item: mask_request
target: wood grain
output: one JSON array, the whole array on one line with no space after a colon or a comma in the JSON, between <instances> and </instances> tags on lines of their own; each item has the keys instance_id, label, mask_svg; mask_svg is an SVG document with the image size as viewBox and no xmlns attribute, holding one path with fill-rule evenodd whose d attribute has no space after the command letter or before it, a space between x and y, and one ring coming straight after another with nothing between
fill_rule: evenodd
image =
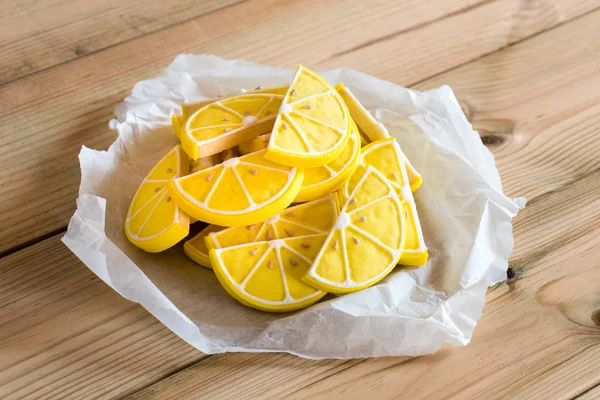
<instances>
[{"instance_id":1,"label":"wood grain","mask_svg":"<svg viewBox=\"0 0 600 400\"><path fill-rule=\"evenodd\" d=\"M114 108L130 91L135 82L157 75L177 54L188 52L207 52L233 58L237 57L281 65L302 59L310 63L337 49L345 49L396 29L396 19L390 16L398 13L402 5L386 2L370 3L371 9L367 15L380 21L370 35L339 33L328 41L304 36L301 32L312 32L317 38L331 36L336 28L325 23L334 12L341 24L349 25L356 18L354 13L366 11L365 2L354 2L347 6L331 0L306 2L302 4L258 1L247 2L123 44L3 86L0 92L0 126L5 127L0 134L0 224L0 253L21 247L40 237L63 229L74 209L79 179L77 155L82 143L91 148L106 148L114 139L114 133L106 129ZM426 19L425 7L432 5L433 0L421 6L408 5L401 26L413 26L409 16L422 14L420 21ZM269 47L264 44L273 42L272 31L280 32L292 14L296 36L284 35ZM456 1L454 7L464 7L472 4L473 0ZM441 12L454 12L455 8L440 7ZM254 23L258 20L263 21L258 28ZM279 48L288 49L283 55Z\"/></svg>"},{"instance_id":2,"label":"wood grain","mask_svg":"<svg viewBox=\"0 0 600 400\"><path fill-rule=\"evenodd\" d=\"M325 398L329 399L366 398L376 392L377 398L390 399L402 396L413 399L440 398L479 398L568 399L600 382L600 366L597 362L600 352L600 324L592 318L600 303L600 271L597 267L597 260L600 255L600 171L554 193L527 208L528 214L518 217L522 224L533 224L550 208L561 207L563 221L573 222L563 225L562 236L575 238L544 252L543 256L529 260L526 267L516 263L517 278L499 286L488 294L486 308L470 345L466 348L444 348L434 355L417 358L385 358L362 360L333 360L310 362L310 368L304 366L307 362L288 355L218 355L192 366L133 395L131 399L242 398L278 399ZM515 231L517 244L531 232L517 225ZM530 255L537 252L536 246L529 246ZM240 378L231 385L231 375ZM564 208L565 200L573 206Z\"/></svg>"},{"instance_id":3,"label":"wood grain","mask_svg":"<svg viewBox=\"0 0 600 400\"><path fill-rule=\"evenodd\" d=\"M431 21L409 29L401 30L371 43L367 46L359 46L349 51L339 52L323 62L322 67L348 66L387 80L410 86L431 76L451 69L546 30L596 8L600 7L600 2L596 1L577 4L558 0L548 1L531 1L510 0L506 1L487 1L448 15L442 19ZM377 60L377 62L366 62L362 60Z\"/></svg>"},{"instance_id":4,"label":"wood grain","mask_svg":"<svg viewBox=\"0 0 600 400\"><path fill-rule=\"evenodd\" d=\"M434 356L414 359L386 358L371 360L330 360L315 362L281 354L231 354L214 356L200 363L192 363L203 357L168 331L138 306L125 301L98 280L54 237L0 260L0 280L5 284L0 295L1 313L0 360L11 360L8 366L0 362L0 391L5 399L42 397L79 398L85 395L103 398L125 394L154 381L159 383L134 394L132 398L148 399L189 398L270 398L341 397L348 393L360 395L377 388L384 394L402 393L438 397L457 389L453 386L484 379L478 390L487 391L497 380L499 389L507 390L504 380L512 381L509 387L516 393L527 389L534 392L581 389L599 376L596 362L600 341L599 323L590 317L598 308L600 277L596 262L600 245L600 229L590 230L589 225L600 227L600 173L595 173L529 207L522 218L534 221L549 208L554 208L567 202L574 205L565 210L564 219L572 222L570 231L561 233L579 238L567 247L558 247L517 273L520 278L489 293L484 316L469 347L443 350ZM535 234L521 225L515 227L517 244L524 235ZM524 371L534 371L526 376L544 380L536 385L522 377ZM580 208L578 201L588 197L595 200ZM473 379L457 379L469 373L478 373ZM434 374L439 385L432 387L430 374ZM428 392L411 393L423 387L431 388ZM170 379L160 379L179 370ZM556 387L557 380L565 385ZM443 371L453 371L445 377ZM572 287L579 288L573 295Z\"/></svg>"},{"instance_id":5,"label":"wood grain","mask_svg":"<svg viewBox=\"0 0 600 400\"><path fill-rule=\"evenodd\" d=\"M415 86L420 91L446 84L451 85L473 125L493 149L505 190L510 195L523 195L531 199L562 186L597 169L600 165L600 160L596 155L600 145L597 141L600 97L597 89L600 84L600 68L595 54L600 34L596 28L600 20L599 13L594 12L567 25L529 39L525 43L491 55L458 70L443 74ZM594 44L587 42L587 34L592 34ZM582 46L580 40L585 40L586 44Z\"/></svg>"},{"instance_id":6,"label":"wood grain","mask_svg":"<svg viewBox=\"0 0 600 400\"><path fill-rule=\"evenodd\" d=\"M365 398L376 390L379 398L395 398L400 394L409 398L571 398L600 383L600 270L596 267L600 253L600 179L598 121L600 117L599 95L592 90L599 85L589 79L599 74L598 53L577 44L598 30L600 11L418 85L421 90L446 83L455 88L474 123L482 128L483 137L498 135L501 139L491 142L508 193L530 196L529 206L514 221L516 248L510 263L516 277L490 291L484 314L471 344L465 349L445 348L435 355L413 359L386 358L362 361L326 361L310 364L320 375L305 374L302 361L286 355L219 355L197 364L130 397L135 398L189 398L204 395L217 398L235 398L248 393L259 398L346 398ZM218 371L230 371L244 378L233 386L225 376L219 378ZM544 167L548 177L539 182ZM573 59L577 61L577 72L573 73Z\"/></svg>"},{"instance_id":7,"label":"wood grain","mask_svg":"<svg viewBox=\"0 0 600 400\"><path fill-rule=\"evenodd\" d=\"M565 6L561 1L546 2L465 0L439 3L433 0L417 2L312 1L305 2L249 1L124 43L5 85L0 89L0 126L5 127L0 134L0 225L0 254L9 252L64 229L73 210L79 179L77 156L81 143L93 148L106 148L114 139L114 134L106 128L113 109L129 92L133 83L156 75L179 53L206 52L230 58L243 58L279 66L291 66L299 60L317 67L346 66L379 74L385 78L406 85L453 67L518 40L599 6L600 2L588 0ZM485 45L473 47L471 29L484 39ZM470 28L451 35L460 25ZM272 33L285 30L288 34L275 37ZM336 15L336 24L330 24L331 15ZM392 49L403 57L390 56ZM359 21L359 15L362 29L355 29ZM507 32L507 24L514 28Z\"/></svg>"},{"instance_id":8,"label":"wood grain","mask_svg":"<svg viewBox=\"0 0 600 400\"><path fill-rule=\"evenodd\" d=\"M600 398L600 385L596 385L580 395L575 398L578 400L595 400L599 398Z\"/></svg>"},{"instance_id":9,"label":"wood grain","mask_svg":"<svg viewBox=\"0 0 600 400\"><path fill-rule=\"evenodd\" d=\"M102 283L67 250L56 235L0 259L0 398L112 398L130 395L137 399L240 398L368 398L376 392L378 398L558 398L597 398L600 381L600 272L597 267L600 254L600 152L598 87L600 15L597 11L469 64L458 65L562 22L595 6L594 2L505 2L508 13L494 1L456 3L435 8L437 16L424 11L434 3L405 2L403 12L394 14L398 3L373 3L373 9L347 9L338 2L315 2L309 13L296 3L280 3L268 13L260 10L259 2L251 1L99 52L3 86L0 96L0 194L0 252L62 228L72 212L78 177L76 154L81 143L102 149L114 138L105 129L113 106L124 96L133 82L155 75L176 53L207 51L289 67L297 58L325 68L340 62L408 85L452 67L459 67L416 85L420 90L449 83L455 90L467 114L495 155L508 194L529 196L530 204L517 218L514 225L516 248L510 263L516 277L488 292L488 303L471 344L465 348L445 348L429 357L310 361L283 354L230 354L205 358L170 332L138 305L127 302ZM322 22L335 10L348 27L356 14L373 23L358 32L348 29L338 36ZM302 38L300 44L283 37L268 45L266 39L284 23L301 32L314 32L317 41ZM249 38L250 46L240 49L242 40L221 24L248 15L261 18L265 26L252 30L249 22L233 29ZM480 35L484 44L453 32L461 25ZM456 44L456 50L445 52L445 59L436 59L433 52ZM294 9L294 24L277 18ZM388 57L395 48L407 53L404 58ZM406 40L423 41L423 46L405 45ZM499 20L503 18L513 26L508 31ZM181 34L191 39L182 45ZM430 57L420 57L425 47ZM277 49L285 44L286 55Z\"/></svg>"},{"instance_id":10,"label":"wood grain","mask_svg":"<svg viewBox=\"0 0 600 400\"><path fill-rule=\"evenodd\" d=\"M0 12L0 47L2 51L0 62L0 84L60 64L133 38L148 34L177 23L230 6L243 0L163 1L136 0L132 1L107 0L99 2L84 0L67 1L63 0L47 0L34 2L17 0L4 0Z\"/></svg>"},{"instance_id":11,"label":"wood grain","mask_svg":"<svg viewBox=\"0 0 600 400\"><path fill-rule=\"evenodd\" d=\"M202 354L177 337L140 306L124 299L105 284L80 262L56 236L0 260L0 399L80 398L108 398L134 391L173 373L203 358Z\"/></svg>"}]
</instances>

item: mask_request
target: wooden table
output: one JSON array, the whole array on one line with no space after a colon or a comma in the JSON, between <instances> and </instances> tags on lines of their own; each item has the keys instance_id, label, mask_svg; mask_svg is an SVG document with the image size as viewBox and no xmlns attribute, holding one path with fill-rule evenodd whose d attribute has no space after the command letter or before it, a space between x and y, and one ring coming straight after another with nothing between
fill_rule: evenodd
<instances>
[{"instance_id":1,"label":"wooden table","mask_svg":"<svg viewBox=\"0 0 600 400\"><path fill-rule=\"evenodd\" d=\"M310 0L306 1L220 0L129 0L1 0L0 13L0 399L63 399L312 398L449 398L600 399L600 1L596 0L388 0ZM507 195L528 197L529 203L514 221L515 245L507 281L490 289L484 314L470 345L460 348L445 347L430 357L311 361L284 354L245 354L203 355L178 338L141 307L122 298L100 281L59 241L75 208L80 176L77 157L81 145L106 149L115 137L106 127L115 107L140 80L156 76L179 53L208 53L290 68L299 61L315 68L349 67L419 90L451 84L472 124L495 155Z\"/></svg>"}]
</instances>

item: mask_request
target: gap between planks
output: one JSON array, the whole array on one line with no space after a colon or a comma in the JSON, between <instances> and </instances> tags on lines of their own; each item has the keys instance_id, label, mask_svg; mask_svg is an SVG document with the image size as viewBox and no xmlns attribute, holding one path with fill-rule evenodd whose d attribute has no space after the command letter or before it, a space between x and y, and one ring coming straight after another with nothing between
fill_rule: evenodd
<instances>
[{"instance_id":1,"label":"gap between planks","mask_svg":"<svg viewBox=\"0 0 600 400\"><path fill-rule=\"evenodd\" d=\"M587 315L560 315L555 307L552 316L542 323L534 319L543 315L528 318L513 312L512 307L500 305L497 300L513 302L514 285L524 286L516 290L522 293L514 306L518 308L526 301L523 297L541 296L537 301L534 309L537 313L544 304L556 301L555 296L565 292L549 287L563 279L577 279L585 282L585 274L598 277L591 264L595 258L590 250L597 247L598 235L579 222L595 209L595 219L600 222L597 205L583 208L580 213L578 206L566 211L570 214L578 214L573 220L573 229L587 231L587 237L579 236L575 247L570 240L554 248L552 253L542 254L536 262L537 268L529 273L527 281L520 277L504 286L504 291L488 295L485 317L482 321L488 338L497 327L489 325L489 320L504 321L504 328L511 327L510 331L500 329L495 346L497 355L500 360L506 349L499 345L503 336L507 341L514 340L514 332L532 333L528 329L536 327L543 330L560 322L557 330L567 336L556 337L554 342L544 342L549 355L543 360L535 360L539 350L522 348L516 361L534 366L536 381L527 384L530 375L524 375L517 380L511 379L511 385L504 385L502 379L495 379L494 391L513 390L516 396L521 389L533 392L540 390L535 386L545 386L559 376L569 379L563 372L578 373L563 366L570 361L598 347L598 340L592 340L598 329L590 328L590 322L582 323ZM189 398L194 389L200 390L197 385L189 385L193 380L202 385L202 390L205 395L231 397L237 390L233 387L227 388L220 371L225 371L239 378L245 377L248 387L257 397L263 388L259 376L270 376L265 384L271 389L285 384L279 380L295 379L294 371L303 371L304 377L279 393L273 389L266 398L288 397L292 398L327 397L334 394L333 387L343 387L344 383L359 378L366 383L380 376L393 376L401 371L397 369L408 361L391 357L374 360L322 360L317 363L287 355L259 354L225 354L213 358L205 364L202 360L176 376L156 383L156 387L134 393L128 398L135 399L161 398L175 387L180 398ZM437 360L442 361L452 353L458 357L467 358L469 351L482 351L483 342L475 342L468 348L442 349L436 355L409 359L408 362L420 364L411 367L416 373ZM586 263L588 270L572 276L561 267L574 258L582 258L572 249L580 247L589 253ZM495 353L488 348L486 377L496 373L501 374L511 366L489 358ZM577 198L589 188L587 182L580 181L575 193L570 194L570 198ZM560 204L564 197L562 192L557 192L547 201ZM555 278L550 282L535 282L541 272ZM600 193L600 180L597 173L589 178L594 180L595 193ZM347 370L349 375L340 378L338 385L328 382L329 378L343 374ZM544 204L539 203L530 209L536 213L543 211ZM580 297L585 298L591 287L580 287ZM295 387L296 383L302 384L302 390L310 390L310 397ZM541 292L531 291L540 284L545 289ZM570 299L564 306L567 310L573 307ZM280 377L273 377L269 370L277 371ZM454 388L454 394L459 395L461 388ZM466 398L480 398L478 393ZM547 263L545 272L538 269ZM529 231L522 231L520 235L529 235ZM353 368L359 364L366 365L357 369ZM562 270L562 276L553 272ZM213 385L209 384L214 379L218 381ZM571 249L568 255L563 249ZM450 394L443 389L444 396ZM566 349L563 343L570 343ZM338 397L344 394L336 391ZM476 333L481 334L481 327Z\"/></svg>"},{"instance_id":2,"label":"gap between planks","mask_svg":"<svg viewBox=\"0 0 600 400\"><path fill-rule=\"evenodd\" d=\"M419 31L425 30L428 32L423 32L425 39L429 36L440 34L432 25L436 25L447 20L457 20L443 29L454 28L455 26L462 26L464 22L469 20L471 13L476 14L484 12L483 16L492 15L497 15L501 8L505 8L501 1L492 1L486 0L482 2L467 2L459 7L451 8L447 11L450 17L443 17L433 15L433 18L424 22L420 26L418 21L402 22L406 24L415 24L404 26L400 31L396 31L391 34L397 36L404 30L412 34L417 26ZM496 51L500 46L513 41L520 41L523 37L527 37L541 29L545 30L549 27L562 23L560 19L556 20L553 19L549 22L545 19L539 25L530 20L531 9L526 9L524 15L520 16L519 14L511 15L511 18L516 18L517 22L510 20L509 24L512 24L511 32L502 34L507 36L502 38L498 44L498 38L495 38L496 33L495 31L491 34L493 38L491 46L484 47L477 50L477 52L470 55L465 59L458 60L460 65L464 65L464 63L470 60L479 58L483 54L489 54L489 51ZM74 190L66 190L75 186L74 179L66 177L64 173L56 173L50 177L58 178L61 177L60 181L68 183L69 186L58 192L64 193L65 197L57 198L60 195L52 193L49 197L51 202L52 209L47 213L48 217L39 217L37 221L39 226L46 226L52 231L57 231L65 228L66 224L57 226L56 221L60 219L68 219L67 214L72 214L72 206L65 200L70 197ZM9 243L14 245L3 249L1 244L0 246L2 252L0 255L4 255L12 253L17 249L24 248L19 241L24 241L29 244L35 243L35 233L27 233L23 234L18 234L10 236L4 242L5 246ZM352 60L360 58L367 59L371 57L366 57L361 53L367 52L374 48L378 49L382 42L390 42L390 38L383 32L375 32L380 34L379 36L371 34L374 38L366 37L367 41L373 42L369 46L344 54L347 56L351 56ZM588 13L591 8L595 8L595 2L584 3L581 9L573 10L562 10L558 11L559 17L567 19L580 14L577 13ZM350 61L346 56L338 57L328 58L322 61L313 61L316 63L326 67L333 66L344 65L346 61ZM550 11L555 12L556 5L550 3L541 5L536 3L534 7L534 19L537 17L537 13L541 13L543 18L546 18L544 13L548 13L548 6ZM439 75L439 65L436 68L424 73L419 72L419 76L410 77L407 83L421 82L424 76L434 77ZM23 206L17 205L21 203L15 203L13 199L9 198L6 203L7 207L11 207L6 215L14 214L20 214L24 212ZM160 39L164 33L170 32L181 27L190 25L189 21L185 23L180 23L170 27L161 29L160 31L155 32L155 38ZM243 4L236 4L237 7L228 7L232 10L234 9L247 10L253 10L253 2L250 1ZM400 38L395 38L391 41L395 43L398 41L403 42L416 42L411 37L401 40L406 36L402 34ZM20 196L27 200L31 191L26 193L21 193L23 188L15 187L15 193L20 193ZM29 225L21 223L20 230L26 232L34 229ZM409 16L416 13L420 8L415 9L417 10L407 9L406 11ZM397 74L394 78L387 73L381 77L388 79L397 80ZM56 169L54 162L48 162L50 172ZM23 171L15 171L16 175L15 179L19 180ZM195 22L204 20L205 16L192 18ZM55 128L50 129L46 126L48 132L48 136L56 136L51 133ZM82 61L88 58L86 55L72 62L77 62ZM78 166L74 165L68 171L75 170L71 173L76 173ZM415 48L408 48L416 54L422 50ZM522 1L517 1L510 3L513 5L522 5ZM443 68L447 69L454 69L453 63ZM67 125L66 130L72 131L74 129ZM43 232L44 228L34 231L39 233ZM46 184L42 184L41 190L46 189ZM56 163L61 162L64 157L61 156L60 160L57 160ZM211 15L216 13L220 15L221 12L214 11ZM132 40L120 43L122 45L130 42ZM114 105L121 101L115 99ZM10 227L10 219L7 219L7 223ZM116 50L117 45L114 45L112 50ZM136 39L142 39L146 36L141 36ZM522 7L520 7L516 10L520 12ZM94 132L100 131L94 127ZM100 118L91 116L95 120ZM328 51L332 51L336 48L332 48ZM416 70L416 68L410 68L410 70ZM102 128L106 122L102 122ZM100 149L105 145L99 145ZM34 148L34 153L38 152ZM475 14L473 18L478 17ZM397 28L395 25L391 28ZM428 33L430 29L431 27L431 33ZM413 74L410 71L408 75ZM37 170L35 166L33 171ZM106 139L101 142L106 142ZM36 203L33 200L32 204ZM518 33L511 33L515 31ZM214 34L219 35L218 32ZM421 71L420 67L418 70ZM376 12L381 12L381 10ZM328 47L323 48L328 49ZM401 75L406 76L406 74Z\"/></svg>"},{"instance_id":3,"label":"gap between planks","mask_svg":"<svg viewBox=\"0 0 600 400\"><path fill-rule=\"evenodd\" d=\"M539 198L541 196L537 196L534 198ZM564 185L563 184L563 186L564 186ZM535 204L535 203L534 202L534 204Z\"/></svg>"},{"instance_id":4,"label":"gap between planks","mask_svg":"<svg viewBox=\"0 0 600 400\"><path fill-rule=\"evenodd\" d=\"M484 1L465 6L464 8L456 10L442 16L426 21L417 24L388 34L368 41L340 52L335 53L327 59L344 56L384 41L390 40L404 34L424 28L444 19L453 17L481 7L489 3L494 2L498 0L482 0ZM422 80L428 79L426 77Z\"/></svg>"},{"instance_id":5,"label":"gap between planks","mask_svg":"<svg viewBox=\"0 0 600 400\"><path fill-rule=\"evenodd\" d=\"M120 400L125 399L139 392L147 389L154 384L163 380L169 378L178 374L199 363L199 362L207 360L214 356L213 354L203 354L203 357L199 360L195 360L174 369L165 374L161 377L153 382L147 383L136 388L131 389L120 394L113 399Z\"/></svg>"},{"instance_id":6,"label":"gap between planks","mask_svg":"<svg viewBox=\"0 0 600 400\"><path fill-rule=\"evenodd\" d=\"M16 82L5 87L7 111L6 124L5 157L0 146L0 158L7 160L6 173L11 179L0 177L0 195L7 210L0 219L9 228L0 233L0 252L9 249L42 233L62 228L72 213L78 169L73 156L79 147L72 143L75 138L93 148L105 148L115 137L106 128L106 122L113 114L114 106L122 101L125 89L134 82L158 74L156 63L169 63L176 54L198 48L209 53L217 53L228 58L247 58L249 51L256 62L270 63L273 56L282 64L282 57L294 58L305 57L309 63L341 47L354 45L360 41L376 37L400 25L410 26L424 16L424 11L431 10L434 16L459 8L477 0L463 0L431 9L432 0L426 3L410 4L405 7L395 2L356 2L351 9L336 1L329 0L324 2L315 2L315 7L308 11L297 3L287 3L250 1L217 13L202 17L106 50ZM284 52L274 49L262 51L258 44L271 38L269 30L279 30L286 15L295 15L294 36L303 30L312 31L318 30L333 12L338 16L340 23L351 24L356 12L361 12L363 18L377 19L380 24L369 33L338 34L329 41L320 41L316 44L300 35L301 49L294 48L295 39L283 38L278 45L290 49ZM249 32L246 22L232 26L236 34L231 33L231 24L245 15L253 15L263 22ZM74 76L70 85L56 85L61 74ZM17 143L32 142L33 148L23 155ZM75 110L67 119L56 104ZM27 98L20 103L15 103L9 91ZM85 85L94 96L78 90L79 85ZM389 16L402 9L401 20ZM271 12L264 12L265 5L276 6ZM138 51L149 47L157 53ZM62 145L55 151L48 148L56 146L57 141ZM116 61L105 63L101 57ZM46 196L40 196L40 192L51 192ZM247 40L252 46L241 46ZM81 71L88 71L84 80ZM94 78L96 71L103 72ZM331 33L329 27L324 33ZM14 220L20 215L20 222ZM41 175L45 179L35 179Z\"/></svg>"},{"instance_id":7,"label":"gap between planks","mask_svg":"<svg viewBox=\"0 0 600 400\"><path fill-rule=\"evenodd\" d=\"M586 192L581 185L586 181L593 179L597 180L599 169L596 168L565 182L564 182L547 192L540 193L530 198L529 208L526 208L526 211L533 212L540 212L541 208L545 206L545 201L549 199L553 200L558 197L563 197L563 192L570 190L575 187L579 188L579 192L583 192L576 195L579 196ZM521 275L524 272L520 266L527 260L528 267L546 257L551 253L558 253L560 249L571 246L572 243L582 239L581 235L575 234L572 239L567 241L559 240L552 247L550 252L539 253L535 260L526 257L518 259L511 264L518 266L518 270ZM517 234L522 235L531 236L527 233L530 229L526 229L522 223L516 225L515 230L518 230ZM584 223L586 219L585 215L580 217L580 227L585 229L589 232L588 228L593 228L594 222L589 220L591 226L587 227ZM530 231L536 235L544 233L535 231ZM517 275L517 279L512 282L518 281L519 275ZM524 218L525 214L518 217ZM217 362L214 358L212 362ZM196 366L202 363L200 361ZM135 394L132 398L136 398ZM194 368L194 365L189 368Z\"/></svg>"},{"instance_id":8,"label":"gap between planks","mask_svg":"<svg viewBox=\"0 0 600 400\"><path fill-rule=\"evenodd\" d=\"M600 383L594 386L593 386L582 393L581 393L573 398L573 400L596 400L600 399Z\"/></svg>"},{"instance_id":9,"label":"gap between planks","mask_svg":"<svg viewBox=\"0 0 600 400\"><path fill-rule=\"evenodd\" d=\"M585 12L568 20L563 21L555 25L533 33L529 36L523 37L513 42L509 42L504 46L497 49L492 52L485 53L473 59L457 65L428 77L415 82L410 87L417 87L425 83L442 75L449 73L467 65L480 60L495 52L501 51L515 46L527 40L534 38L547 32L553 30L571 22L574 22L591 14L599 10L600 7L596 7Z\"/></svg>"},{"instance_id":10,"label":"gap between planks","mask_svg":"<svg viewBox=\"0 0 600 400\"><path fill-rule=\"evenodd\" d=\"M209 15L251 0L224 0L216 3L198 1L187 4L183 3L177 6L185 5L189 9L185 14L181 11L172 13L165 17L164 23L160 22L160 18L154 18L152 7L146 7L149 11L145 15L145 11L135 10L135 14L128 14L126 9L116 10L110 9L111 6L117 8L122 6L103 2L110 8L102 12L113 11L119 14L118 19L122 20L134 17L138 19L141 24L150 25L155 25L153 29L146 31L137 28L135 22L124 21L117 25L126 27L116 34L122 36L121 40L112 41L108 38L106 44L91 44L92 50L88 51L82 49L82 43L63 43L55 44L53 40L49 49L44 46L36 51L34 44L33 59L28 59L32 54L25 54L22 64L32 69L24 74L15 73L14 76L0 81L0 86L34 75L119 45L182 24L200 17ZM59 36L59 42L64 39L59 35L67 32L54 32L64 30L70 24L75 24L91 17L77 14L89 11L83 7L77 9L80 4L69 5L76 10L76 15L67 15L65 20L58 26L52 26L53 21L51 16L55 13L62 16L66 13L55 5L50 5L43 11L49 19L36 26L36 35L44 34L53 38ZM72 54L56 56L64 60L52 63L42 62L40 67L36 69L32 66L40 62L39 55L50 51L54 53L65 53L70 46L75 46ZM90 47L90 41L102 41L99 35L90 32L87 23L82 32L69 32L71 37L67 41L74 37L89 41L83 47ZM26 17L26 24L32 24L36 20L35 15L30 16L26 10L22 15L12 16L12 18ZM30 37L16 37L10 44L19 43L19 51ZM0 65L0 79L2 79L4 71L10 69L9 65ZM4 21L7 27L11 19L11 16L7 16ZM130 2L130 6L141 6L137 4L139 0ZM92 22L98 23L95 16L91 16ZM166 1L162 7L170 7ZM201 9L194 11L194 5ZM33 14L42 10L32 10ZM76 21L68 21L71 16ZM39 43L36 47L42 47ZM108 25L115 22L111 21Z\"/></svg>"},{"instance_id":11,"label":"gap between planks","mask_svg":"<svg viewBox=\"0 0 600 400\"><path fill-rule=\"evenodd\" d=\"M39 236L24 242L13 247L0 252L0 259L3 257L19 251L54 236L59 235L67 231L67 224L65 226Z\"/></svg>"}]
</instances>

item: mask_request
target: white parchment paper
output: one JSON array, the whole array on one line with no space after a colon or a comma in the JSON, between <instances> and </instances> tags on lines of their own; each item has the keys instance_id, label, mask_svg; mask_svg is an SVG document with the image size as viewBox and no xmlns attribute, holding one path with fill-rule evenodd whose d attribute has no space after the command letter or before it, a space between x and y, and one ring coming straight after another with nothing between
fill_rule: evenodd
<instances>
[{"instance_id":1,"label":"white parchment paper","mask_svg":"<svg viewBox=\"0 0 600 400\"><path fill-rule=\"evenodd\" d=\"M245 61L224 60L214 56L180 55L159 77L136 84L131 95L116 110L117 118L108 125L119 133L108 151L97 151L83 147L79 156L82 176L77 208L63 241L90 269L125 298L139 303L181 338L206 354L233 351L283 351L310 358L349 358L433 353L446 342L456 346L469 343L484 306L486 287L506 279L507 260L513 246L511 219L524 204L524 199L512 200L504 195L494 160L464 116L450 87L419 93L349 69L321 71L332 84L343 82L399 142L403 150L423 176L424 182L415 195L430 259L425 267L411 270L397 269L379 284L359 292L342 296L329 295L312 307L295 313L269 314L244 307L226 294L211 271L195 264L184 255L182 243L160 254L149 254L130 244L123 233L123 221L130 201L138 185L155 162L177 143L170 125L170 113L178 113L183 104L259 86L273 86L289 83L293 70L272 68Z\"/></svg>"}]
</instances>

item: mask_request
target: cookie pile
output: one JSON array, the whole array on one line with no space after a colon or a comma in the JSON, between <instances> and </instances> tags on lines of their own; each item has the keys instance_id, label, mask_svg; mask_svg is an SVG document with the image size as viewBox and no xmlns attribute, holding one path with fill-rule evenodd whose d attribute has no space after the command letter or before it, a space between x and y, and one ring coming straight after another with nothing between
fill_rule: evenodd
<instances>
[{"instance_id":1,"label":"cookie pile","mask_svg":"<svg viewBox=\"0 0 600 400\"><path fill-rule=\"evenodd\" d=\"M322 77L300 64L289 86L270 88L258 87L252 91L183 106L181 114L172 117L174 131L181 143L166 154L154 167L140 185L130 204L124 227L128 239L135 245L149 252L159 252L168 249L188 236L190 223L200 221L208 224L199 234L185 242L184 251L194 261L213 270L226 291L243 304L263 311L286 312L301 309L315 303L327 293L350 293L369 287L382 279L397 265L421 266L427 262L427 254L413 193L422 184L422 178L402 152L399 145L343 85L333 87Z\"/></svg>"}]
</instances>

